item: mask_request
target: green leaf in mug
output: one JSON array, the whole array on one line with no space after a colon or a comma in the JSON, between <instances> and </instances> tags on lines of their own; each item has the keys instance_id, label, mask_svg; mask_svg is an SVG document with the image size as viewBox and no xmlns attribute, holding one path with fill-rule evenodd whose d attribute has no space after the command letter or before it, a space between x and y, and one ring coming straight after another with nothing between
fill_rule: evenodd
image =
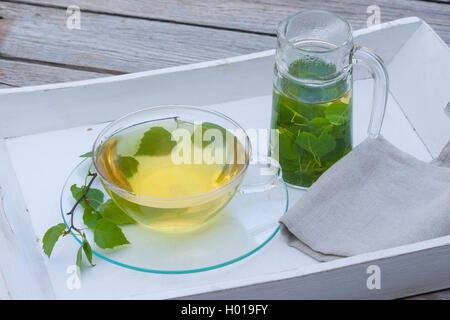
<instances>
[{"instance_id":1,"label":"green leaf in mug","mask_svg":"<svg viewBox=\"0 0 450 320\"><path fill-rule=\"evenodd\" d=\"M298 153L294 138L295 136L291 135L290 137L289 132L283 131L279 134L279 150L278 150L280 157L290 160L292 160L297 159L297 155Z\"/></svg>"},{"instance_id":2,"label":"green leaf in mug","mask_svg":"<svg viewBox=\"0 0 450 320\"><path fill-rule=\"evenodd\" d=\"M344 103L332 103L325 111L325 117L329 120L331 124L336 125L342 125L348 121L349 119L349 105Z\"/></svg>"},{"instance_id":3,"label":"green leaf in mug","mask_svg":"<svg viewBox=\"0 0 450 320\"><path fill-rule=\"evenodd\" d=\"M328 126L330 126L330 122L328 119L321 117L315 117L317 118L313 118L308 124L308 131L312 132L313 133L317 136L321 136L320 135L324 129Z\"/></svg>"},{"instance_id":4,"label":"green leaf in mug","mask_svg":"<svg viewBox=\"0 0 450 320\"><path fill-rule=\"evenodd\" d=\"M155 156L166 155L170 153L177 142L171 140L172 134L164 128L159 126L155 126L146 131L141 139L138 149L135 155L137 156L146 155Z\"/></svg>"},{"instance_id":5,"label":"green leaf in mug","mask_svg":"<svg viewBox=\"0 0 450 320\"><path fill-rule=\"evenodd\" d=\"M289 73L293 75L298 78L305 78L319 80L336 72L336 66L333 64L314 56L306 55L305 58L296 60L289 65Z\"/></svg>"},{"instance_id":6,"label":"green leaf in mug","mask_svg":"<svg viewBox=\"0 0 450 320\"><path fill-rule=\"evenodd\" d=\"M213 135L211 140L209 141L204 141L203 138L206 131L212 129L218 130L222 136L223 140L223 145L225 145L225 143L227 131L226 129L216 124L208 122L203 122L202 125L197 127L191 137L192 142L194 143L194 140L196 136L200 136L202 140L202 147L206 147L207 146L213 142L215 137ZM201 132L199 135L199 130L201 130Z\"/></svg>"},{"instance_id":7,"label":"green leaf in mug","mask_svg":"<svg viewBox=\"0 0 450 320\"><path fill-rule=\"evenodd\" d=\"M289 74L296 78L318 80L323 80L324 77L327 78L336 73L336 66L317 57L306 55L304 58L296 60L289 65ZM316 104L315 101L328 101L324 99L324 89L320 89L287 79L283 81L282 80L283 92L294 98L301 97L303 101ZM313 110L312 108L307 114L302 109L302 115L307 116L310 120L314 117L311 113Z\"/></svg>"},{"instance_id":8,"label":"green leaf in mug","mask_svg":"<svg viewBox=\"0 0 450 320\"><path fill-rule=\"evenodd\" d=\"M341 126L331 125L330 123L330 125L324 128L322 132L325 133L327 133L331 135L336 139L340 139L344 137L344 134L345 126Z\"/></svg>"},{"instance_id":9,"label":"green leaf in mug","mask_svg":"<svg viewBox=\"0 0 450 320\"><path fill-rule=\"evenodd\" d=\"M279 159L280 164L283 168L283 174L286 173L291 172L289 173L296 172L300 169L299 168L298 159L292 160L285 158L284 158L280 156L280 161Z\"/></svg>"},{"instance_id":10,"label":"green leaf in mug","mask_svg":"<svg viewBox=\"0 0 450 320\"><path fill-rule=\"evenodd\" d=\"M330 152L335 148L336 144L335 139L330 135L326 133L323 133L318 137L308 132L301 132L299 136L296 139L296 143L305 150L318 157L322 157L324 155Z\"/></svg>"},{"instance_id":11,"label":"green leaf in mug","mask_svg":"<svg viewBox=\"0 0 450 320\"><path fill-rule=\"evenodd\" d=\"M99 207L99 212L103 217L104 218L116 224L121 225L132 224L137 223L133 219L123 212L113 201L114 200L109 199Z\"/></svg>"},{"instance_id":12,"label":"green leaf in mug","mask_svg":"<svg viewBox=\"0 0 450 320\"><path fill-rule=\"evenodd\" d=\"M121 171L128 178L132 177L137 171L139 163L135 158L128 156L119 156L117 160L118 162L118 166Z\"/></svg>"},{"instance_id":13,"label":"green leaf in mug","mask_svg":"<svg viewBox=\"0 0 450 320\"><path fill-rule=\"evenodd\" d=\"M336 145L335 149L326 155L326 159L323 160L324 163L328 168L344 156L350 151L350 146L345 143L344 139L337 139L336 141Z\"/></svg>"}]
</instances>

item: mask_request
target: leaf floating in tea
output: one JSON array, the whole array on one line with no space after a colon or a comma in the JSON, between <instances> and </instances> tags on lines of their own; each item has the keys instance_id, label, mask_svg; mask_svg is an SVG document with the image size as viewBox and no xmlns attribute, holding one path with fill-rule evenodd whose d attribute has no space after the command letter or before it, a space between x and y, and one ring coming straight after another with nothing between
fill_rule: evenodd
<instances>
[{"instance_id":1,"label":"leaf floating in tea","mask_svg":"<svg viewBox=\"0 0 450 320\"><path fill-rule=\"evenodd\" d=\"M97 224L94 233L94 240L97 245L102 249L111 248L129 243L122 231L117 225L105 219L100 219Z\"/></svg>"},{"instance_id":2,"label":"leaf floating in tea","mask_svg":"<svg viewBox=\"0 0 450 320\"><path fill-rule=\"evenodd\" d=\"M310 132L317 136L321 136L320 135L324 130L326 128L330 126L330 122L328 119L321 117L315 117L317 118L313 118L307 125L309 133Z\"/></svg>"},{"instance_id":3,"label":"leaf floating in tea","mask_svg":"<svg viewBox=\"0 0 450 320\"><path fill-rule=\"evenodd\" d=\"M298 155L297 147L295 141L295 136L285 129L280 129L279 142L279 147L283 152L283 157L289 160L292 160L297 159L297 153Z\"/></svg>"},{"instance_id":4,"label":"leaf floating in tea","mask_svg":"<svg viewBox=\"0 0 450 320\"><path fill-rule=\"evenodd\" d=\"M87 193L84 199L80 201L80 205L84 208L88 207L89 206L94 207L92 208L97 209L103 201L104 197L104 195L102 191L97 189L91 188L90 188ZM79 199L82 195L86 187L84 185L81 189L75 184L73 185L72 185L70 189L74 198Z\"/></svg>"},{"instance_id":5,"label":"leaf floating in tea","mask_svg":"<svg viewBox=\"0 0 450 320\"><path fill-rule=\"evenodd\" d=\"M63 232L66 228L66 226L64 223L60 223L48 229L43 238L43 249L45 253L49 258L50 256L55 245L55 244L63 233Z\"/></svg>"},{"instance_id":6,"label":"leaf floating in tea","mask_svg":"<svg viewBox=\"0 0 450 320\"><path fill-rule=\"evenodd\" d=\"M336 66L319 58L314 56L306 55L304 58L296 60L289 65L289 74L297 78L304 79L319 80L319 81L332 78L336 71ZM286 79L282 79L282 89L286 94L295 99L297 97L301 97L304 102L313 102L318 106L317 101L329 101L333 99L335 95L335 88L325 88L323 87L319 89L317 87L291 81Z\"/></svg>"},{"instance_id":7,"label":"leaf floating in tea","mask_svg":"<svg viewBox=\"0 0 450 320\"><path fill-rule=\"evenodd\" d=\"M118 156L117 160L118 164L117 164L122 173L128 178L132 177L136 172L137 172L139 163L135 158L128 156Z\"/></svg>"},{"instance_id":8,"label":"leaf floating in tea","mask_svg":"<svg viewBox=\"0 0 450 320\"><path fill-rule=\"evenodd\" d=\"M109 199L99 207L99 212L103 217L104 218L116 224L121 225L133 224L136 223L133 219L123 212L113 201L114 200Z\"/></svg>"},{"instance_id":9,"label":"leaf floating in tea","mask_svg":"<svg viewBox=\"0 0 450 320\"><path fill-rule=\"evenodd\" d=\"M350 136L351 135L346 132L347 129L342 126L328 125L330 126L325 127L323 131L321 132L326 133L332 135L333 137L337 139L341 139L346 138L344 139L349 139ZM345 142L348 144L351 142L347 141Z\"/></svg>"},{"instance_id":10,"label":"leaf floating in tea","mask_svg":"<svg viewBox=\"0 0 450 320\"><path fill-rule=\"evenodd\" d=\"M147 155L152 156L166 155L170 153L173 148L176 144L176 142L171 140L171 133L164 128L159 126L153 127L146 131L140 142L138 149L135 156Z\"/></svg>"},{"instance_id":11,"label":"leaf floating in tea","mask_svg":"<svg viewBox=\"0 0 450 320\"><path fill-rule=\"evenodd\" d=\"M336 71L336 66L323 60L319 58L314 56L306 55L306 57L302 59L298 59L289 65L289 73L298 78L319 80L334 74Z\"/></svg>"},{"instance_id":12,"label":"leaf floating in tea","mask_svg":"<svg viewBox=\"0 0 450 320\"><path fill-rule=\"evenodd\" d=\"M97 166L99 169L99 173L103 174L107 177L110 182L119 187L131 192L133 191L127 180L127 176L125 172L131 176L135 173L135 169L137 169L137 163L129 159L133 159L132 157L124 156L119 155L117 151L118 137L113 137L104 142L99 150L97 160ZM113 169L118 167L118 170ZM121 165L119 168L119 164ZM127 166L131 166L128 168Z\"/></svg>"},{"instance_id":13,"label":"leaf floating in tea","mask_svg":"<svg viewBox=\"0 0 450 320\"><path fill-rule=\"evenodd\" d=\"M342 103L335 103L331 105L325 110L325 115L328 120L334 125L338 126L342 125L348 121L349 119L349 111L348 104Z\"/></svg>"},{"instance_id":14,"label":"leaf floating in tea","mask_svg":"<svg viewBox=\"0 0 450 320\"><path fill-rule=\"evenodd\" d=\"M222 137L223 141L222 145L225 145L226 136L228 131L224 128L216 124L208 122L203 122L202 125L197 127L191 137L192 143L194 143L194 141L195 137L200 136L202 140L202 148L203 147L205 147L215 141L215 136L213 135L209 141L207 140L203 140L204 139L204 135L206 131L211 129L218 130L218 131ZM200 129L201 133L199 134Z\"/></svg>"},{"instance_id":15,"label":"leaf floating in tea","mask_svg":"<svg viewBox=\"0 0 450 320\"><path fill-rule=\"evenodd\" d=\"M312 154L318 157L321 157L326 154L332 151L336 147L336 143L334 137L326 133L322 133L319 138L312 134L308 132L303 132L296 138L296 143L301 147Z\"/></svg>"}]
</instances>

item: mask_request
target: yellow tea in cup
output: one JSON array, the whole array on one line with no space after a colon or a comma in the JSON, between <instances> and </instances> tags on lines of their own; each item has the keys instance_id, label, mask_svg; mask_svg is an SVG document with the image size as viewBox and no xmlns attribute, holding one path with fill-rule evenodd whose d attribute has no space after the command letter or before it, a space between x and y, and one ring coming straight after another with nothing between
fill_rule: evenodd
<instances>
[{"instance_id":1,"label":"yellow tea in cup","mask_svg":"<svg viewBox=\"0 0 450 320\"><path fill-rule=\"evenodd\" d=\"M111 197L121 209L138 222L152 229L168 231L181 231L195 228L203 224L228 203L240 183L248 161L248 156L242 143L229 131L218 125L211 123L196 123L177 118L143 122L120 130L106 139L97 149L95 159L96 168L102 178L103 185Z\"/></svg>"}]
</instances>

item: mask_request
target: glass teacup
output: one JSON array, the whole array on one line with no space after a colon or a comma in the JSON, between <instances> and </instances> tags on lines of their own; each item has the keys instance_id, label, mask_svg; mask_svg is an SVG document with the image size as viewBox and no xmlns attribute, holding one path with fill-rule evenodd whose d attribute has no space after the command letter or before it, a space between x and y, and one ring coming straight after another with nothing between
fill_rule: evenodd
<instances>
[{"instance_id":1,"label":"glass teacup","mask_svg":"<svg viewBox=\"0 0 450 320\"><path fill-rule=\"evenodd\" d=\"M123 117L110 124L100 133L93 146L93 163L103 185L115 203L127 214L137 222L149 228L164 231L182 231L194 229L206 223L222 209L239 189L250 162L251 152L251 141L244 129L234 121L221 113L188 106L161 106L141 110ZM265 161L272 169L272 177L277 178L279 174L279 167L271 161ZM270 185L270 178L266 181L263 185ZM259 191L259 187L248 189Z\"/></svg>"}]
</instances>

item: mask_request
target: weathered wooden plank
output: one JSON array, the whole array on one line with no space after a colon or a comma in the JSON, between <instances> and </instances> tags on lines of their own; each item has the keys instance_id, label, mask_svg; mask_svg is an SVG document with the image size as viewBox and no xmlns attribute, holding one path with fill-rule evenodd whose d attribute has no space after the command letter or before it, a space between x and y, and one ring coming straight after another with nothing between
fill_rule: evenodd
<instances>
[{"instance_id":1,"label":"weathered wooden plank","mask_svg":"<svg viewBox=\"0 0 450 320\"><path fill-rule=\"evenodd\" d=\"M450 4L450 0L419 0L422 1L435 2L439 3L443 3Z\"/></svg>"},{"instance_id":2,"label":"weathered wooden plank","mask_svg":"<svg viewBox=\"0 0 450 320\"><path fill-rule=\"evenodd\" d=\"M15 86L13 86L9 85L5 83L0 82L0 89L6 88L10 88Z\"/></svg>"},{"instance_id":3,"label":"weathered wooden plank","mask_svg":"<svg viewBox=\"0 0 450 320\"><path fill-rule=\"evenodd\" d=\"M189 23L195 20L197 24L215 23L214 27L221 27L241 29L246 28L252 32L270 32L269 25L273 27L282 16L294 12L300 8L299 2L286 1L275 4L268 0L259 3L238 1L221 3L196 1L180 4L179 0L169 0L162 6L160 2L150 4L146 1L137 0L123 1L111 0L107 1L67 0L34 0L44 6L60 6L64 11L64 16L60 11L52 16L48 14L48 8L26 6L29 15L17 23L17 13L8 19L12 13L0 6L0 54L6 53L1 44L7 41L13 49L9 54L13 56L22 45L35 54L31 55L31 59L46 60L51 64L55 62L70 68L87 67L87 74L80 70L65 72L63 68L54 69L50 66L40 65L34 67L28 62L29 69L24 68L19 72L8 67L0 68L0 83L19 86L84 79L101 76L102 72L111 73L118 73L158 68L180 64L224 57L228 54L215 54L217 47L206 48L207 44L202 49L211 51L207 57L202 54L196 59L175 62L170 59L160 59L162 55L172 55L170 45L176 38L176 30L166 39L160 37L161 47L156 54L160 56L147 60L138 53L132 56L134 49L132 45L128 52L116 52L115 48L120 45L120 40L115 39L116 45L110 44L111 53L108 52L108 46L105 42L112 30L116 31L117 19L124 25L131 19L117 16L110 17L82 12L82 30L69 30L65 29L65 4L76 3L84 10L101 11L116 15L132 15L149 19L157 17L161 19L180 19ZM336 1L326 1L323 5L342 14L352 21L354 25L363 27L367 14L350 15L349 10L344 8L338 9ZM121 64L122 70L103 70L89 62L94 55L98 60L110 58L109 65ZM110 23L99 30L105 35L99 35L95 26L90 30L83 30L93 25L89 23L96 16L103 17L102 23ZM36 50L36 45L48 38L48 34L54 33L54 29L59 29L59 41L53 41ZM134 33L130 25L125 34L129 43L133 41L136 47L136 38L142 38L142 32ZM386 14L394 14L396 10L381 5L382 21L386 21ZM60 48L68 48L62 52L56 52L56 59L45 59L49 55L53 55L52 45L57 44ZM247 52L237 50L233 52L231 44L228 56ZM301 1L302 7L313 7L315 2L311 4L307 1ZM432 19L438 30L439 15L435 14ZM42 33L36 32L32 35L27 35L30 28L39 29ZM249 52L259 50L251 48L251 43L246 43L246 48ZM20 52L20 58L30 59L26 52ZM181 28L196 28L191 32L196 33L198 28L180 25ZM151 51L152 47L145 42L143 47ZM72 50L73 45L78 47L74 57ZM90 47L93 41L99 42L94 48ZM441 10L442 14L448 15L448 10ZM15 23L16 27L11 30L10 23ZM64 57L69 51L71 60ZM188 49L189 54L194 56L195 52ZM135 23L139 30L143 24ZM87 41L79 34L83 31ZM428 6L424 12L432 12ZM443 24L448 33L450 28ZM261 50L270 46L262 46ZM412 4L418 2L409 0ZM133 63L132 68L126 68ZM423 7L419 1L419 7ZM444 5L445 9L450 7ZM99 72L88 72L94 70ZM126 62L132 60L130 64ZM74 37L75 32L78 36Z\"/></svg>"},{"instance_id":4,"label":"weathered wooden plank","mask_svg":"<svg viewBox=\"0 0 450 320\"><path fill-rule=\"evenodd\" d=\"M99 14L82 13L81 30L66 28L66 11L61 9L38 7L21 4L2 2L0 6L0 39L0 58L4 56L56 63L70 67L79 66L99 72L127 72L140 71L222 58L264 50L275 47L275 39L271 36L260 35L192 26Z\"/></svg>"},{"instance_id":5,"label":"weathered wooden plank","mask_svg":"<svg viewBox=\"0 0 450 320\"><path fill-rule=\"evenodd\" d=\"M19 61L13 61L0 59L0 89L2 88L28 86L71 81L88 79L109 76L108 74L84 71L46 65L32 63Z\"/></svg>"},{"instance_id":6,"label":"weathered wooden plank","mask_svg":"<svg viewBox=\"0 0 450 320\"><path fill-rule=\"evenodd\" d=\"M442 291L438 291L426 294L419 295L406 298L404 299L407 300L450 300L450 290L440 290Z\"/></svg>"},{"instance_id":7,"label":"weathered wooden plank","mask_svg":"<svg viewBox=\"0 0 450 320\"><path fill-rule=\"evenodd\" d=\"M350 21L353 27L357 29L366 26L367 19L371 13L367 13L367 8L372 5L380 6L381 13L381 21L384 22L410 16L418 16L428 22L446 42L450 44L450 6L440 3L411 0L330 0L325 1L311 0L250 0L224 1L220 0L198 1L173 0L157 1L127 0L104 0L100 1L84 0L26 0L21 2L35 3L66 8L70 5L78 5L82 10L138 17L149 19L172 21L191 24L243 30L273 34L275 26L281 19L301 9L328 9L340 14Z\"/></svg>"}]
</instances>

